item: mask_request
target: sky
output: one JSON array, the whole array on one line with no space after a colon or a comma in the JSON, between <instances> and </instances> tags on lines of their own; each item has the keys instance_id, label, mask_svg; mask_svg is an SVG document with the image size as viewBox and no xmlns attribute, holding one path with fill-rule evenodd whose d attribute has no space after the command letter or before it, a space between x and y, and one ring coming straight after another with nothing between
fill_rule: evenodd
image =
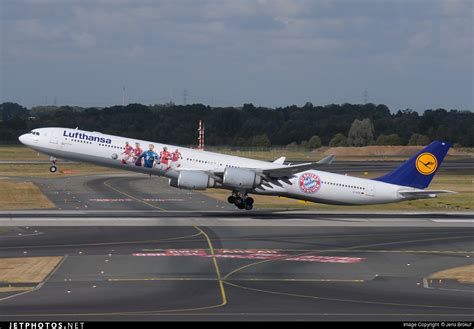
<instances>
[{"instance_id":1,"label":"sky","mask_svg":"<svg viewBox=\"0 0 474 329\"><path fill-rule=\"evenodd\" d=\"M240 106L246 102L258 106L277 107L311 102L315 105L368 102L386 104L393 111L409 108L418 111L433 108L473 110L473 0L343 0L257 0L253 1L223 0L81 0L0 0L0 102L13 101L28 107L48 104L90 106L107 106L122 103L124 85L126 103L156 104L171 101L177 103L202 103L214 106Z\"/></svg>"}]
</instances>

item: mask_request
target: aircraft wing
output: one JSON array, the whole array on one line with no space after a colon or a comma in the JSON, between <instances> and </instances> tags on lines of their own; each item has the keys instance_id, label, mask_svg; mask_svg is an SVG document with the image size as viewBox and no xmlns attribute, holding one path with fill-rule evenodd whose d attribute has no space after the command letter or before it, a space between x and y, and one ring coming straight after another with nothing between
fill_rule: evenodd
<instances>
[{"instance_id":1,"label":"aircraft wing","mask_svg":"<svg viewBox=\"0 0 474 329\"><path fill-rule=\"evenodd\" d=\"M305 171L318 168L322 165L328 165L335 159L335 155L330 155L317 162L314 162L298 164L292 165L294 164L286 165L282 164L278 167L266 168L241 168L255 171L258 175L265 176L271 178L277 178L292 177L294 174ZM196 171L200 171L205 173L214 178L218 178L224 174L224 169L212 170L203 170L187 169L184 168L175 170L179 171L185 170ZM281 160L281 157L277 162L273 162L278 164Z\"/></svg>"},{"instance_id":2,"label":"aircraft wing","mask_svg":"<svg viewBox=\"0 0 474 329\"><path fill-rule=\"evenodd\" d=\"M457 192L446 190L410 190L406 191L399 191L399 194L408 199L416 199L433 198L437 197L437 194L450 193L457 193Z\"/></svg>"},{"instance_id":3,"label":"aircraft wing","mask_svg":"<svg viewBox=\"0 0 474 329\"><path fill-rule=\"evenodd\" d=\"M262 169L261 172L262 174L270 177L273 178L290 177L297 173L313 169L315 169L322 165L312 162L314 163L305 163L301 164L291 165L284 166L277 168Z\"/></svg>"},{"instance_id":4,"label":"aircraft wing","mask_svg":"<svg viewBox=\"0 0 474 329\"><path fill-rule=\"evenodd\" d=\"M334 155L330 155L322 159L317 162L305 163L292 165L292 164L276 168L262 169L261 173L272 178L290 177L297 173L313 169L316 169L322 165L329 165L334 161L335 157Z\"/></svg>"}]
</instances>

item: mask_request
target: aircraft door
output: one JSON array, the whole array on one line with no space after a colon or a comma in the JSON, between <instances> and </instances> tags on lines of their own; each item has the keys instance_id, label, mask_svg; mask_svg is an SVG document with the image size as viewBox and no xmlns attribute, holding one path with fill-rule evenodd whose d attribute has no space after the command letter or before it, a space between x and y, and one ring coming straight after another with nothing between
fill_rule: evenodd
<instances>
[{"instance_id":1,"label":"aircraft door","mask_svg":"<svg viewBox=\"0 0 474 329\"><path fill-rule=\"evenodd\" d=\"M374 185L370 184L367 187L366 195L369 196L374 196L375 192Z\"/></svg>"},{"instance_id":2,"label":"aircraft door","mask_svg":"<svg viewBox=\"0 0 474 329\"><path fill-rule=\"evenodd\" d=\"M59 134L59 129L53 129L51 132L50 143L53 144L58 144Z\"/></svg>"}]
</instances>

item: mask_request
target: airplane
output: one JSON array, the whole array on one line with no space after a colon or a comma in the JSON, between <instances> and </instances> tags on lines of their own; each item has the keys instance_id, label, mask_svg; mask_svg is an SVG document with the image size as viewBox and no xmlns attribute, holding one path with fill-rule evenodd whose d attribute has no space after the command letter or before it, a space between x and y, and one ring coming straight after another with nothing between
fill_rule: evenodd
<instances>
[{"instance_id":1,"label":"airplane","mask_svg":"<svg viewBox=\"0 0 474 329\"><path fill-rule=\"evenodd\" d=\"M443 193L456 193L448 190L426 190L452 144L444 141L434 141L390 173L374 179L359 178L318 170L319 166L329 164L334 160L334 156L329 156L319 161L299 164L285 164L285 156L270 162L147 141L75 129L56 127L34 129L18 138L20 142L34 150L51 156L51 174L57 171L56 158L65 159L132 171L145 174L168 177L170 186L183 189L202 190L209 188L228 189L231 193L227 201L240 209L252 210L254 201L250 194L278 196L325 204L342 205L364 205L383 204L415 199L434 198Z\"/></svg>"}]
</instances>

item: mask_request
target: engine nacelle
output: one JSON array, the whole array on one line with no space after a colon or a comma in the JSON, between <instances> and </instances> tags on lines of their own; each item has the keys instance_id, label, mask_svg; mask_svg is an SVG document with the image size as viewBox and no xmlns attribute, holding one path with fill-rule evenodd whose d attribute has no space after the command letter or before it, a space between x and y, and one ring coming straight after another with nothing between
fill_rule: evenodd
<instances>
[{"instance_id":1,"label":"engine nacelle","mask_svg":"<svg viewBox=\"0 0 474 329\"><path fill-rule=\"evenodd\" d=\"M203 190L209 187L212 187L216 184L213 178L206 174L201 172L185 171L181 171L177 179L172 179L174 178L169 179L169 185L173 187L183 188L186 189L190 189Z\"/></svg>"},{"instance_id":2,"label":"engine nacelle","mask_svg":"<svg viewBox=\"0 0 474 329\"><path fill-rule=\"evenodd\" d=\"M257 175L255 171L245 169L235 168L229 167L225 169L223 177L223 184L231 187L247 189L251 189L261 184L261 177Z\"/></svg>"}]
</instances>

